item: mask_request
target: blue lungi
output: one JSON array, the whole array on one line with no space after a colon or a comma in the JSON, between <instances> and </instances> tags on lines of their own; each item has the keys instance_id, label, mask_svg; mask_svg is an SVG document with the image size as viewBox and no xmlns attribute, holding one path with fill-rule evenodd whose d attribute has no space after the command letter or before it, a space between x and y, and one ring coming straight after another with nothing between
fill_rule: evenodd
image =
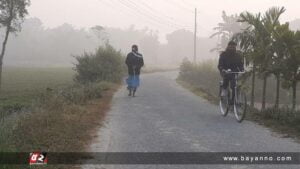
<instances>
[{"instance_id":1,"label":"blue lungi","mask_svg":"<svg viewBox=\"0 0 300 169\"><path fill-rule=\"evenodd\" d=\"M129 76L126 80L127 86L128 84L128 89L132 89L135 88L135 89L139 87L140 83L140 79L139 75L129 75Z\"/></svg>"}]
</instances>

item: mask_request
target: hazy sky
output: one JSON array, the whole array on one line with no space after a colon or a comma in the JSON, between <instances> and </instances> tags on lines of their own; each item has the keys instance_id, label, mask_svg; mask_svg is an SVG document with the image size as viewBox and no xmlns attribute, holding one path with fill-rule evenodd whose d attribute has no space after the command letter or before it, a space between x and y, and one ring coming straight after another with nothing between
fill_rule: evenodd
<instances>
[{"instance_id":1,"label":"hazy sky","mask_svg":"<svg viewBox=\"0 0 300 169\"><path fill-rule=\"evenodd\" d=\"M198 30L200 36L207 36L215 25L221 21L221 14L223 9L229 14L239 13L246 10L253 12L264 11L273 6L284 6L287 10L283 16L281 21L289 21L300 17L299 11L300 1L298 0L31 0L31 5L29 9L30 17L36 17L41 19L45 27L54 27L68 22L78 28L89 27L96 25L108 26L115 27L128 28L131 24L135 24L137 28L148 27L159 31L161 35L172 31L176 29L183 28L193 30L194 16L194 8L198 7L198 19L199 25Z\"/></svg>"}]
</instances>

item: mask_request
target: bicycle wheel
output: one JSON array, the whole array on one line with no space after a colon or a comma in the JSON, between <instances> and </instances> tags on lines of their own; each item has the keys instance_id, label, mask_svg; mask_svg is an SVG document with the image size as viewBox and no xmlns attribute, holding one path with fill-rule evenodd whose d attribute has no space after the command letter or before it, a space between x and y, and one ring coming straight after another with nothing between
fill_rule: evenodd
<instances>
[{"instance_id":1,"label":"bicycle wheel","mask_svg":"<svg viewBox=\"0 0 300 169\"><path fill-rule=\"evenodd\" d=\"M220 94L220 100L219 105L221 114L225 117L225 115L226 117L229 111L229 101L230 95L229 97L229 93L227 90L228 95L226 96L221 96Z\"/></svg>"},{"instance_id":2,"label":"bicycle wheel","mask_svg":"<svg viewBox=\"0 0 300 169\"><path fill-rule=\"evenodd\" d=\"M247 106L247 102L246 95L242 90L238 89L235 96L234 103L234 113L237 121L240 123L244 120L246 113Z\"/></svg>"}]
</instances>

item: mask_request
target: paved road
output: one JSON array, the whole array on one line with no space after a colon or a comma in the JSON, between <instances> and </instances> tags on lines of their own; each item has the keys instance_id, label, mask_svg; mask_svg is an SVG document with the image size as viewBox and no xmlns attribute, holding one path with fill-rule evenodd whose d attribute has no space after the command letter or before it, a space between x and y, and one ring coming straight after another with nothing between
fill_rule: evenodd
<instances>
[{"instance_id":1,"label":"paved road","mask_svg":"<svg viewBox=\"0 0 300 169\"><path fill-rule=\"evenodd\" d=\"M104 127L99 129L98 136L90 147L90 151L99 152L291 152L300 152L300 145L288 138L283 138L263 127L249 121L245 121L241 124L237 124L232 114L224 119L219 113L218 107L209 103L201 98L184 89L175 82L177 72L168 72L166 73L160 73L148 74L141 77L142 84L136 98L131 98L127 96L127 92L125 87L119 90L114 97L112 109L108 114ZM85 166L85 168L123 168L127 169L138 168L152 169L161 168L179 169L188 168L210 168L214 169L218 168L222 169L226 168L241 169L259 168L298 169L300 166L278 166L264 165L260 166L256 165L243 166L239 165L189 165L185 166L181 165L175 165L171 166L163 165L133 165L129 166L121 165L109 166Z\"/></svg>"}]
</instances>

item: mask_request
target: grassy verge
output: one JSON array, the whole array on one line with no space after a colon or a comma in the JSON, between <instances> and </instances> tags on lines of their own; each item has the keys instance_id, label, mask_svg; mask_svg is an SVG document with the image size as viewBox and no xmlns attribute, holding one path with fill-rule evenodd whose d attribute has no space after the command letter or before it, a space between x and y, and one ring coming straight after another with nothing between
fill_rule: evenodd
<instances>
[{"instance_id":1,"label":"grassy verge","mask_svg":"<svg viewBox=\"0 0 300 169\"><path fill-rule=\"evenodd\" d=\"M2 106L0 109L0 122L1 126L0 131L0 152L30 152L34 151L57 152L77 152L84 151L94 136L96 131L101 125L106 112L108 111L113 94L119 86L118 84L106 82L92 83L83 85L79 84L73 84L72 79L74 73L69 69L37 69L27 68L29 69L12 70L6 72L5 83L1 97L6 103L1 102ZM0 166L0 168L14 168L18 169L23 168L28 168L28 166ZM43 168L77 168L74 166L48 166ZM9 75L18 77L9 80ZM16 109L16 105L20 105L20 109ZM23 76L17 76L20 72ZM12 109L7 109L7 107L12 107ZM40 168L42 167L30 167L33 168Z\"/></svg>"},{"instance_id":2,"label":"grassy verge","mask_svg":"<svg viewBox=\"0 0 300 169\"><path fill-rule=\"evenodd\" d=\"M207 92L203 89L201 87L192 85L187 82L183 81L184 80L177 79L176 81L182 86L198 96L199 96L205 99L211 103L214 104L216 104L217 106L218 102L218 98L215 96Z\"/></svg>"},{"instance_id":3,"label":"grassy verge","mask_svg":"<svg viewBox=\"0 0 300 169\"><path fill-rule=\"evenodd\" d=\"M204 63L198 65L194 65L186 61L181 67L179 76L177 80L178 83L192 92L197 95L204 98L213 104L218 104L218 96L219 86L218 86L220 78L218 71L214 67L216 66L212 62ZM279 109L275 109L271 107L264 111L260 111L254 108L249 108L246 117L247 120L250 120L267 127L278 133L279 137L290 137L295 139L300 142L300 111L292 111L287 107L283 107Z\"/></svg>"},{"instance_id":4,"label":"grassy verge","mask_svg":"<svg viewBox=\"0 0 300 169\"><path fill-rule=\"evenodd\" d=\"M109 108L113 93L118 87L118 85L105 82L95 84L91 84L88 86L70 86L63 89L46 93L37 100L31 112L25 112L9 120L5 121L5 127L1 128L0 147L1 152L30 152L34 151L51 152L83 152L92 139L96 130L102 125L102 121L105 116L105 114ZM52 166L46 168L72 168L76 166ZM26 168L27 166L17 167L18 168ZM8 166L10 169L12 166Z\"/></svg>"}]
</instances>

